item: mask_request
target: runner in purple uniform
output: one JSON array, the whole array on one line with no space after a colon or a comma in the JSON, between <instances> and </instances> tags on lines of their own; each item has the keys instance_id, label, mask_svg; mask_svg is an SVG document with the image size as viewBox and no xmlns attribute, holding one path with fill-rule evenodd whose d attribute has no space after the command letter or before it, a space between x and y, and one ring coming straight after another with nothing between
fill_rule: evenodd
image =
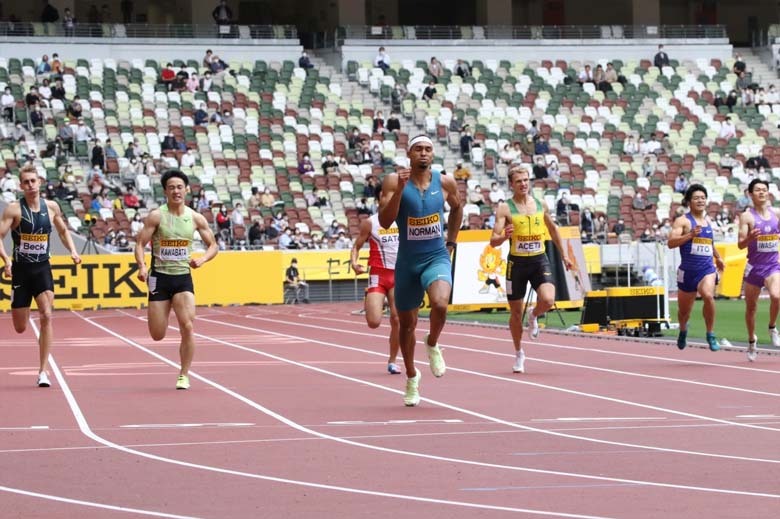
<instances>
[{"instance_id":1,"label":"runner in purple uniform","mask_svg":"<svg viewBox=\"0 0 780 519\"><path fill-rule=\"evenodd\" d=\"M714 299L717 271L724 271L724 264L714 246L712 226L706 212L708 195L705 187L699 184L694 184L687 189L683 201L683 205L689 207L689 212L675 220L668 243L669 249L680 247L681 263L677 273L678 293L678 321L680 326L677 341L678 348L682 350L687 346L687 325L697 294L701 295L703 303L703 315L707 331L706 337L710 350L715 351L720 349L713 330L715 318L715 303Z\"/></svg>"},{"instance_id":2,"label":"runner in purple uniform","mask_svg":"<svg viewBox=\"0 0 780 519\"><path fill-rule=\"evenodd\" d=\"M780 213L770 205L768 183L760 179L755 179L749 183L748 191L754 207L748 209L740 216L739 237L738 245L740 249L748 248L744 280L744 290L746 305L745 318L749 340L747 355L750 361L754 361L756 357L757 338L755 334L755 318L757 303L762 287L766 287L770 297L769 331L772 343L776 347L780 346L780 334L775 326L780 308L780 268L778 246L780 235Z\"/></svg>"}]
</instances>

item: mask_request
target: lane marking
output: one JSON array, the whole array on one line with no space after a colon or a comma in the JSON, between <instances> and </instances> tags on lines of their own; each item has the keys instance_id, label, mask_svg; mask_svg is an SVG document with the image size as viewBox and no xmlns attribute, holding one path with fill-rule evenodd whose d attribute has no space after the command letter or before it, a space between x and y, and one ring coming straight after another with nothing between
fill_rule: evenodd
<instances>
[{"instance_id":1,"label":"lane marking","mask_svg":"<svg viewBox=\"0 0 780 519\"><path fill-rule=\"evenodd\" d=\"M179 428L190 428L229 427L247 427L257 425L253 423L238 422L232 423L227 423L187 423L165 424L136 424L120 425L119 428L144 429L156 429Z\"/></svg>"},{"instance_id":2,"label":"lane marking","mask_svg":"<svg viewBox=\"0 0 780 519\"><path fill-rule=\"evenodd\" d=\"M195 516L186 516L133 508L94 502L35 492L22 489L4 486L0 486L0 491L65 503L115 511L151 516L178 519L201 519Z\"/></svg>"},{"instance_id":3,"label":"lane marking","mask_svg":"<svg viewBox=\"0 0 780 519\"><path fill-rule=\"evenodd\" d=\"M460 368L448 367L450 371L469 374L474 376L524 385L600 400L681 416L746 428L776 432L780 432L779 428L737 422L641 403L534 382L514 377L507 377L488 374ZM773 460L729 456L720 454L681 450L635 444L608 442L629 447L652 449L664 452L674 452L695 455L768 462L769 463L780 463L780 460ZM309 339L310 343L373 355L385 357L385 353L377 352L315 339ZM205 336L200 334L195 335L218 343L256 353L263 356L278 359L285 359L269 353ZM500 419L477 413L441 402L422 398L426 401L477 417L503 423ZM556 433L528 427L529 430L580 440L596 442L607 442L602 440L579 436ZM359 381L333 372L324 371L309 365L289 360L285 360L295 365L337 377L353 381ZM206 319L199 320L225 326L252 330L252 327L237 324ZM389 388L360 380L360 383L390 390ZM414 361L419 364L428 366L426 362L419 361ZM289 335L284 333L266 331L266 333L278 333L282 335ZM526 427L519 425L512 425L518 427Z\"/></svg>"},{"instance_id":4,"label":"lane marking","mask_svg":"<svg viewBox=\"0 0 780 519\"><path fill-rule=\"evenodd\" d=\"M105 439L93 432L75 397L52 355L49 355L50 366L61 387L72 413L78 424L79 428L84 435L96 442L122 452L152 460L190 468L224 474L293 485L347 493L399 499L400 500L450 505L476 509L531 513L540 515L578 519L610 519L604 516L595 516L493 505L415 496L332 485L244 472L168 458L132 449ZM270 413L281 420L287 419L236 393L221 385L191 371L190 376L250 404L262 412ZM176 368L181 368L176 363L138 344L136 347ZM98 324L82 318L91 324L115 336L120 336ZM33 324L33 328L37 335L39 329ZM767 496L780 498L780 495L776 496ZM761 495L755 493L749 495Z\"/></svg>"},{"instance_id":5,"label":"lane marking","mask_svg":"<svg viewBox=\"0 0 780 519\"><path fill-rule=\"evenodd\" d=\"M721 489L626 479L586 474L570 473L559 471L512 466L439 456L412 451L406 451L357 442L325 434L305 427L280 414L273 411L246 397L196 373L190 372L191 376L226 393L235 398L293 428L321 438L344 444L390 453L484 467L543 474L557 475L604 481L641 484L655 487L694 490L706 492L779 498L779 494L769 494L727 489ZM400 391L366 381L331 372L283 358L288 363L338 378L359 383L401 395ZM521 426L464 409L461 412L497 423L530 431L547 432L543 430ZM235 345L218 339L196 334L196 336L221 344L273 358L280 358L270 354L242 346ZM130 345L166 362L175 367L179 367L176 363L153 351L139 344L123 339ZM774 460L766 460L700 453L699 455L756 461L765 461L769 463L779 463ZM123 337L111 330L86 318L82 319L116 337ZM627 446L620 443L584 438L588 441L605 444ZM450 405L426 399L430 402L455 411L460 409ZM665 450L660 448L640 447L649 450ZM680 451L687 454L691 451ZM570 435L557 434L566 437Z\"/></svg>"},{"instance_id":6,"label":"lane marking","mask_svg":"<svg viewBox=\"0 0 780 519\"><path fill-rule=\"evenodd\" d=\"M436 424L443 423L447 424L456 423L465 423L459 419L430 419L428 420L400 420L378 421L362 421L358 420L352 421L338 421L326 422L327 425L381 425L412 424L422 424L429 423Z\"/></svg>"},{"instance_id":7,"label":"lane marking","mask_svg":"<svg viewBox=\"0 0 780 519\"><path fill-rule=\"evenodd\" d=\"M20 430L18 431L39 430L49 430L49 426L41 425L32 425L34 426L6 427L0 427L0 431L15 431Z\"/></svg>"},{"instance_id":8,"label":"lane marking","mask_svg":"<svg viewBox=\"0 0 780 519\"><path fill-rule=\"evenodd\" d=\"M572 422L597 421L643 421L662 420L666 420L666 417L589 417L558 417L560 418L542 419L532 419L531 422L557 422L555 421Z\"/></svg>"},{"instance_id":9,"label":"lane marking","mask_svg":"<svg viewBox=\"0 0 780 519\"><path fill-rule=\"evenodd\" d=\"M584 484L570 485L562 484L560 485L542 485L520 486L483 487L462 488L461 491L490 492L502 491L521 490L557 489L567 489L606 488L617 487L638 486L633 484Z\"/></svg>"}]
</instances>

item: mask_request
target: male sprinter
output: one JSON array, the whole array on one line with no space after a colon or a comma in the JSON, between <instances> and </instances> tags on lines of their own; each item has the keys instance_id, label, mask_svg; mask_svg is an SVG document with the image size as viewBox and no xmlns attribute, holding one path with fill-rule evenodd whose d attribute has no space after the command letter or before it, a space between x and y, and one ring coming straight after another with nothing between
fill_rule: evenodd
<instances>
[{"instance_id":1,"label":"male sprinter","mask_svg":"<svg viewBox=\"0 0 780 519\"><path fill-rule=\"evenodd\" d=\"M687 346L687 326L697 294L701 295L703 302L703 314L707 331L706 338L711 351L718 351L720 348L713 330L715 318L715 303L714 296L717 274L716 269L722 272L725 265L714 247L711 223L706 213L708 192L705 187L699 184L689 186L683 198L683 206L689 207L689 212L675 220L668 242L669 249L680 247L681 263L677 273L678 293L678 313L679 331L676 345L681 350Z\"/></svg>"},{"instance_id":2,"label":"male sprinter","mask_svg":"<svg viewBox=\"0 0 780 519\"><path fill-rule=\"evenodd\" d=\"M367 270L358 262L360 250L366 241L369 240L369 281L364 303L365 316L368 326L373 329L378 328L382 320L384 303L386 298L390 313L390 323L391 329L389 339L390 344L387 371L391 374L401 374L400 370L396 364L397 355L399 350L399 317L395 306L394 273L398 248L398 228L395 223L388 229L383 229L379 223L378 214L374 214L360 223L360 231L351 251L351 265L356 274L362 274Z\"/></svg>"},{"instance_id":3,"label":"male sprinter","mask_svg":"<svg viewBox=\"0 0 780 519\"><path fill-rule=\"evenodd\" d=\"M386 176L383 183L378 222L387 230L397 221L399 232L399 246L395 272L396 302L400 324L400 346L403 357L407 379L404 403L408 406L415 406L420 402L419 387L421 375L414 365L415 333L419 308L426 291L430 304L430 330L425 338L431 371L435 377L442 377L447 369L437 341L446 321L448 303L452 288L451 259L462 219L462 207L454 178L430 170L434 155L433 142L426 135L419 135L409 141L408 156L411 166ZM445 240L443 221L443 214L445 199L450 207Z\"/></svg>"},{"instance_id":4,"label":"male sprinter","mask_svg":"<svg viewBox=\"0 0 780 519\"><path fill-rule=\"evenodd\" d=\"M506 291L510 312L509 326L514 345L516 357L513 367L514 373L524 373L525 355L521 345L523 330L522 322L525 309L524 299L529 281L537 296L536 304L529 318L529 326L532 339L539 336L538 317L548 311L555 304L555 288L548 259L545 253L545 228L559 252L566 268L571 269L573 265L566 255L557 227L551 218L546 204L533 197L529 189L529 174L526 169L516 166L509 171L509 183L513 191L513 196L506 202L499 203L496 214L495 224L490 241L491 246L498 248L509 238L510 248L507 260Z\"/></svg>"},{"instance_id":5,"label":"male sprinter","mask_svg":"<svg viewBox=\"0 0 780 519\"><path fill-rule=\"evenodd\" d=\"M754 205L740 215L738 247L742 249L747 248L747 263L744 276L744 290L746 306L745 318L749 340L747 354L749 361L755 361L757 352L757 338L755 334L755 318L758 298L763 286L767 288L770 298L769 332L773 346L780 347L780 334L776 328L776 323L780 306L780 269L778 247L780 234L779 211L771 206L768 197L768 183L760 179L754 179L749 183L748 192Z\"/></svg>"},{"instance_id":6,"label":"male sprinter","mask_svg":"<svg viewBox=\"0 0 780 519\"><path fill-rule=\"evenodd\" d=\"M148 325L152 340L159 341L165 337L171 308L177 318L181 334L180 353L181 370L175 388L185 390L190 388L188 373L193 359L195 344L193 326L195 311L194 288L190 269L199 267L216 256L218 247L213 234L205 217L188 207L185 202L189 178L179 170L171 169L163 174L161 180L167 203L147 215L142 229L137 236L135 256L138 267L138 280L148 283L149 292ZM196 229L207 248L205 254L196 259L191 259L192 238ZM145 246L152 241L152 259L151 272L147 270L144 253Z\"/></svg>"},{"instance_id":7,"label":"male sprinter","mask_svg":"<svg viewBox=\"0 0 780 519\"><path fill-rule=\"evenodd\" d=\"M63 244L70 252L72 261L77 265L82 263L71 236L63 219L59 205L55 201L44 200L40 198L41 181L36 168L29 164L20 169L20 186L24 196L17 202L13 202L6 207L0 221L0 256L4 263L4 274L12 280L11 302L13 326L17 333L25 332L29 318L32 299L36 301L40 317L39 354L39 370L37 382L39 387L50 387L50 381L46 372L53 335L52 314L54 297L53 280L50 262L50 237L53 222ZM13 262L8 256L3 245L3 240L10 228L12 232L13 250Z\"/></svg>"}]
</instances>

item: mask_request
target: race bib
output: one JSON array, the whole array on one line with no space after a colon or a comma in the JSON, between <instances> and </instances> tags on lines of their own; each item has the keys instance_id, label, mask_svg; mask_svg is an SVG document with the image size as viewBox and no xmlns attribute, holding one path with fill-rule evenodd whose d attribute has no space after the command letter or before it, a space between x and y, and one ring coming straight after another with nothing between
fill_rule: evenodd
<instances>
[{"instance_id":1,"label":"race bib","mask_svg":"<svg viewBox=\"0 0 780 519\"><path fill-rule=\"evenodd\" d=\"M189 252L190 240L160 240L159 259L166 261L189 260Z\"/></svg>"},{"instance_id":2,"label":"race bib","mask_svg":"<svg viewBox=\"0 0 780 519\"><path fill-rule=\"evenodd\" d=\"M48 235L44 234L21 234L19 249L18 249L20 253L32 255L39 255L46 254L48 247Z\"/></svg>"},{"instance_id":3,"label":"race bib","mask_svg":"<svg viewBox=\"0 0 780 519\"><path fill-rule=\"evenodd\" d=\"M779 242L777 234L769 234L765 235L758 236L757 241L757 251L761 253L774 253L778 251L778 242Z\"/></svg>"},{"instance_id":4,"label":"race bib","mask_svg":"<svg viewBox=\"0 0 780 519\"><path fill-rule=\"evenodd\" d=\"M691 254L697 256L706 256L708 257L713 255L713 248L712 239L708 238L703 238L697 237L693 238L691 248Z\"/></svg>"},{"instance_id":5,"label":"race bib","mask_svg":"<svg viewBox=\"0 0 780 519\"><path fill-rule=\"evenodd\" d=\"M435 213L430 215L422 217L409 217L407 221L407 240L414 241L428 240L442 237L442 224L440 215Z\"/></svg>"},{"instance_id":6,"label":"race bib","mask_svg":"<svg viewBox=\"0 0 780 519\"><path fill-rule=\"evenodd\" d=\"M527 236L521 236L516 239L514 243L514 252L520 255L529 255L541 253L543 244L541 235L531 235Z\"/></svg>"}]
</instances>

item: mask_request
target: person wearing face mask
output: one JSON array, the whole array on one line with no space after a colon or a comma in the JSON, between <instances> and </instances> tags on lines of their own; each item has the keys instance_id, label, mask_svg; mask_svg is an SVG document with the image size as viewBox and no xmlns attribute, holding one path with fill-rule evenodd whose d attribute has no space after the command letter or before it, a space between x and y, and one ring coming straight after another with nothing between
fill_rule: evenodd
<instances>
[{"instance_id":1,"label":"person wearing face mask","mask_svg":"<svg viewBox=\"0 0 780 519\"><path fill-rule=\"evenodd\" d=\"M298 66L308 72L308 70L314 68L314 66L311 61L306 51L304 50L301 55L298 61Z\"/></svg>"},{"instance_id":2,"label":"person wearing face mask","mask_svg":"<svg viewBox=\"0 0 780 519\"><path fill-rule=\"evenodd\" d=\"M213 83L212 73L210 71L206 71L201 81L200 88L202 92L208 92L211 90Z\"/></svg>"},{"instance_id":3,"label":"person wearing face mask","mask_svg":"<svg viewBox=\"0 0 780 519\"><path fill-rule=\"evenodd\" d=\"M594 233L594 222L591 210L586 208L582 213L582 217L580 223L580 229L583 234L587 236L588 240L592 240Z\"/></svg>"},{"instance_id":4,"label":"person wearing face mask","mask_svg":"<svg viewBox=\"0 0 780 519\"><path fill-rule=\"evenodd\" d=\"M268 208L272 208L275 203L275 199L269 187L266 187L261 197L261 206Z\"/></svg>"}]
</instances>

